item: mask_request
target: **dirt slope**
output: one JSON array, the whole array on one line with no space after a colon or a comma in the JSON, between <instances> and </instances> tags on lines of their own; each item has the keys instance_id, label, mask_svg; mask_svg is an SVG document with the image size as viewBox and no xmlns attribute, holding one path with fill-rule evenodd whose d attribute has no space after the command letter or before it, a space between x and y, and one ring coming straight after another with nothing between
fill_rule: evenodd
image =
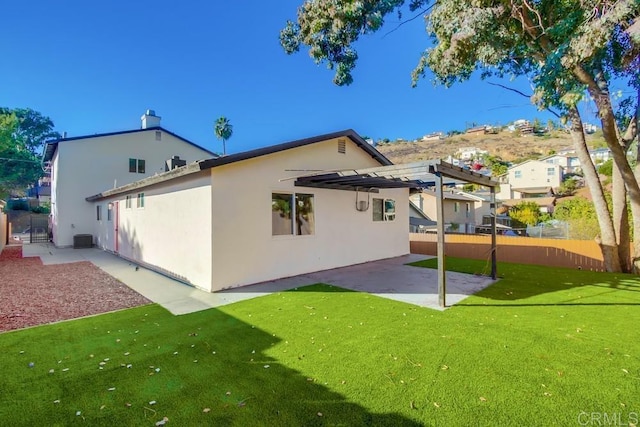
<instances>
[{"instance_id":1,"label":"dirt slope","mask_svg":"<svg viewBox=\"0 0 640 427\"><path fill-rule=\"evenodd\" d=\"M460 149L474 147L488 151L490 155L499 157L506 161L516 162L523 159L540 157L567 149L571 149L573 145L570 135L562 132L555 132L551 135L539 136L515 136L509 132L505 131L497 134L483 134L475 135L469 134L457 135L441 140L412 142L400 141L377 144L377 149L396 164L435 159L445 159L450 155L454 156ZM587 140L590 146L598 146L601 138L594 136L588 136Z\"/></svg>"}]
</instances>

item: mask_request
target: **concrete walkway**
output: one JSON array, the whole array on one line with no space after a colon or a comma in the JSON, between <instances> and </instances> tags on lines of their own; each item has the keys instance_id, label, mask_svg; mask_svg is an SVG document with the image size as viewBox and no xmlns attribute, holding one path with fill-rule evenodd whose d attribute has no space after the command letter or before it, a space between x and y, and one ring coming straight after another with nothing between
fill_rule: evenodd
<instances>
[{"instance_id":1,"label":"concrete walkway","mask_svg":"<svg viewBox=\"0 0 640 427\"><path fill-rule=\"evenodd\" d=\"M378 296L438 310L437 270L408 266L404 264L429 258L423 255L409 255L281 279L214 293L206 292L187 285L142 267L136 270L136 264L99 249L59 249L50 244L24 244L23 249L23 257L39 256L44 264L57 264L84 261L89 261L101 269L152 301L157 303L176 315L195 312L269 294L316 283L325 283L353 290L371 293ZM447 271L447 306L450 306L493 283L490 278Z\"/></svg>"}]
</instances>

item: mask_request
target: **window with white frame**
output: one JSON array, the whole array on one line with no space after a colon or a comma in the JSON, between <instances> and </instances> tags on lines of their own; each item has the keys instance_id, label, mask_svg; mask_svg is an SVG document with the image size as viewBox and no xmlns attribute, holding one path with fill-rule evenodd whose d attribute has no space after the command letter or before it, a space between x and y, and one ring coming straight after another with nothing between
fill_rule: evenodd
<instances>
[{"instance_id":1,"label":"window with white frame","mask_svg":"<svg viewBox=\"0 0 640 427\"><path fill-rule=\"evenodd\" d=\"M130 158L129 161L129 172L132 173L145 173L145 165L146 163L144 159L140 159Z\"/></svg>"},{"instance_id":2,"label":"window with white frame","mask_svg":"<svg viewBox=\"0 0 640 427\"><path fill-rule=\"evenodd\" d=\"M471 209L471 206L469 202L467 202L466 205L466 218L469 218Z\"/></svg>"},{"instance_id":3,"label":"window with white frame","mask_svg":"<svg viewBox=\"0 0 640 427\"><path fill-rule=\"evenodd\" d=\"M315 231L314 202L314 194L292 193L272 193L272 235L276 236L281 235L313 235Z\"/></svg>"},{"instance_id":4,"label":"window with white frame","mask_svg":"<svg viewBox=\"0 0 640 427\"><path fill-rule=\"evenodd\" d=\"M127 194L125 202L125 207L126 209L130 209L132 206L132 196Z\"/></svg>"},{"instance_id":5,"label":"window with white frame","mask_svg":"<svg viewBox=\"0 0 640 427\"><path fill-rule=\"evenodd\" d=\"M395 216L396 212L395 207L395 200L391 199L387 199L373 198L372 203L372 217L373 221L391 221L395 220Z\"/></svg>"},{"instance_id":6,"label":"window with white frame","mask_svg":"<svg viewBox=\"0 0 640 427\"><path fill-rule=\"evenodd\" d=\"M554 176L555 174L555 168L547 168L547 176Z\"/></svg>"},{"instance_id":7,"label":"window with white frame","mask_svg":"<svg viewBox=\"0 0 640 427\"><path fill-rule=\"evenodd\" d=\"M514 177L517 178L521 178L522 176L522 171L518 170L517 169L514 173Z\"/></svg>"},{"instance_id":8,"label":"window with white frame","mask_svg":"<svg viewBox=\"0 0 640 427\"><path fill-rule=\"evenodd\" d=\"M457 213L460 211L460 204L459 202L455 202L454 205L454 212Z\"/></svg>"},{"instance_id":9,"label":"window with white frame","mask_svg":"<svg viewBox=\"0 0 640 427\"><path fill-rule=\"evenodd\" d=\"M112 215L114 204L112 203L108 203L107 208L107 221L111 221L112 219Z\"/></svg>"},{"instance_id":10,"label":"window with white frame","mask_svg":"<svg viewBox=\"0 0 640 427\"><path fill-rule=\"evenodd\" d=\"M137 208L144 208L145 204L144 195L144 193L138 193L137 196Z\"/></svg>"},{"instance_id":11,"label":"window with white frame","mask_svg":"<svg viewBox=\"0 0 640 427\"><path fill-rule=\"evenodd\" d=\"M98 221L101 221L102 219L102 209L101 211L102 206L100 205L96 205L96 217Z\"/></svg>"}]
</instances>

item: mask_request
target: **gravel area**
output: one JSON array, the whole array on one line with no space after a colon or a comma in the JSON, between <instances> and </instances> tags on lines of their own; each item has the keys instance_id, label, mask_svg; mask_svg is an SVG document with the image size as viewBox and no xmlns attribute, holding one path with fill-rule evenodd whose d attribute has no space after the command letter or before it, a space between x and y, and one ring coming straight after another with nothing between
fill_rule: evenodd
<instances>
[{"instance_id":1,"label":"gravel area","mask_svg":"<svg viewBox=\"0 0 640 427\"><path fill-rule=\"evenodd\" d=\"M0 332L12 330L91 315L148 304L149 300L106 273L88 261L54 265L43 265L39 258L22 258L22 245L6 246L0 255Z\"/></svg>"}]
</instances>

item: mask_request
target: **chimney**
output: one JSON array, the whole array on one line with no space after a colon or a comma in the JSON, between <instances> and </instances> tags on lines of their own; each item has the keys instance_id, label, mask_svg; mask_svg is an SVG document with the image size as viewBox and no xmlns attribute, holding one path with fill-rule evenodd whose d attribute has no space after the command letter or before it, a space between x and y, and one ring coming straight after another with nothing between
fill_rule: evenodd
<instances>
[{"instance_id":1,"label":"chimney","mask_svg":"<svg viewBox=\"0 0 640 427\"><path fill-rule=\"evenodd\" d=\"M145 114L141 116L141 123L142 121L141 127L142 129L146 129L150 128L159 127L160 123L161 117L155 115L155 111L150 109L145 112Z\"/></svg>"}]
</instances>

